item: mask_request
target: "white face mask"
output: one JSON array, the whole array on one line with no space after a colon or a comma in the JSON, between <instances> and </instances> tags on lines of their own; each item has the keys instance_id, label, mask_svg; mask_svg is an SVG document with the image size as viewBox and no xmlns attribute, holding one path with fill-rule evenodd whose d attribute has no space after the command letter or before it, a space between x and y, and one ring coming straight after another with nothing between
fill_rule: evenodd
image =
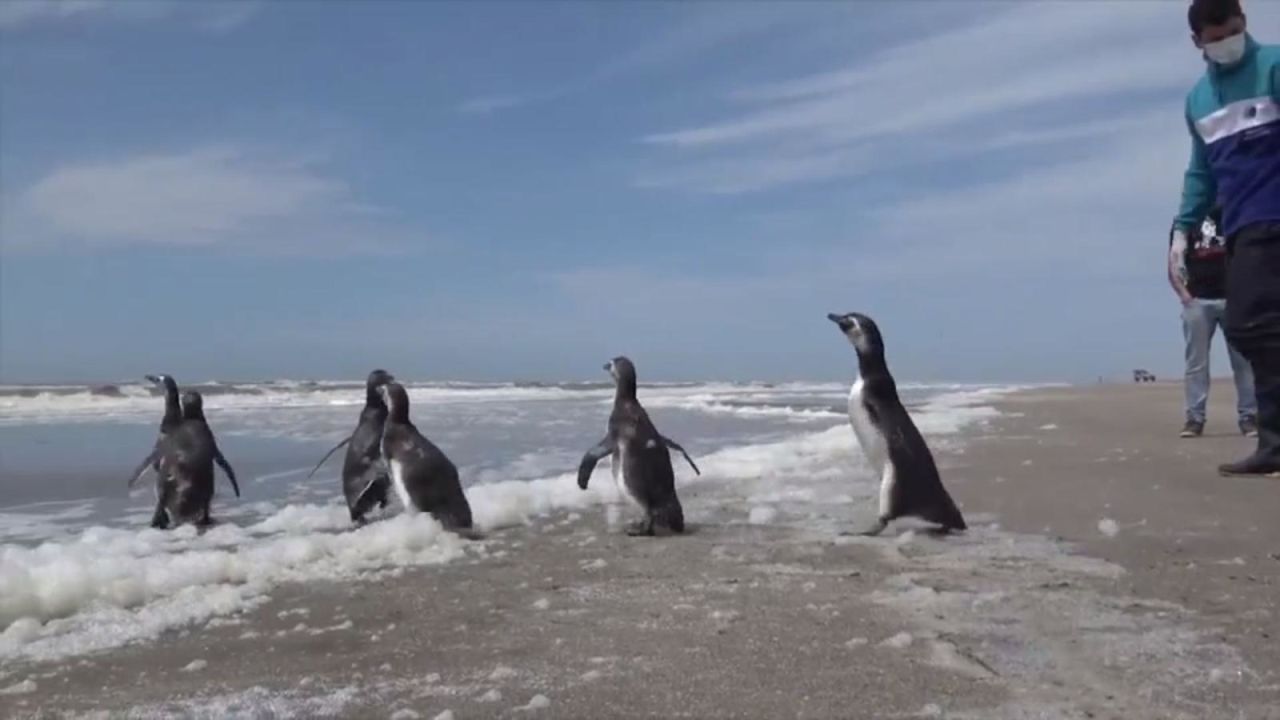
<instances>
[{"instance_id":1,"label":"white face mask","mask_svg":"<svg viewBox=\"0 0 1280 720\"><path fill-rule=\"evenodd\" d=\"M1246 47L1245 34L1241 32L1214 43L1203 44L1203 51L1209 60L1219 65L1228 66L1236 63L1243 57Z\"/></svg>"}]
</instances>

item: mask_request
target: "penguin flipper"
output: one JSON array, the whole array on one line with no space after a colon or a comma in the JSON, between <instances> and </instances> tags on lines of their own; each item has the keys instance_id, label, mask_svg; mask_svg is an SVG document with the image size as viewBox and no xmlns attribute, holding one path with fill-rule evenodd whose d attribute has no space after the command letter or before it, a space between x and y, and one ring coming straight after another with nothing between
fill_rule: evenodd
<instances>
[{"instance_id":1,"label":"penguin flipper","mask_svg":"<svg viewBox=\"0 0 1280 720\"><path fill-rule=\"evenodd\" d=\"M690 465L696 474L700 476L700 470L689 455L682 446L669 438L662 436L662 439L669 448L679 451Z\"/></svg>"},{"instance_id":2,"label":"penguin flipper","mask_svg":"<svg viewBox=\"0 0 1280 720\"><path fill-rule=\"evenodd\" d=\"M381 507L385 508L387 503L385 484L390 482L386 476L380 472L380 466L375 466L375 470L370 473L370 478L351 503L353 510L358 508L361 515L377 502ZM380 495L368 498L369 506L365 505L367 495L378 486L383 483Z\"/></svg>"},{"instance_id":3,"label":"penguin flipper","mask_svg":"<svg viewBox=\"0 0 1280 720\"><path fill-rule=\"evenodd\" d=\"M153 467L158 471L158 459L160 450L157 444L141 463L135 469L130 476L127 487L131 490L145 473L148 467Z\"/></svg>"},{"instance_id":4,"label":"penguin flipper","mask_svg":"<svg viewBox=\"0 0 1280 720\"><path fill-rule=\"evenodd\" d=\"M592 473L597 463L613 451L613 435L611 433L586 452L580 464L578 472L578 484L581 490L586 490Z\"/></svg>"},{"instance_id":5,"label":"penguin flipper","mask_svg":"<svg viewBox=\"0 0 1280 720\"><path fill-rule=\"evenodd\" d=\"M234 471L219 449L215 448L215 454L214 459L223 470L227 476L233 488L236 497L240 498L240 492Z\"/></svg>"},{"instance_id":6,"label":"penguin flipper","mask_svg":"<svg viewBox=\"0 0 1280 720\"><path fill-rule=\"evenodd\" d=\"M315 467L310 472L307 477L308 480L313 476L315 472L319 470L332 454L351 441L352 436L348 436L336 445L326 453Z\"/></svg>"},{"instance_id":7,"label":"penguin flipper","mask_svg":"<svg viewBox=\"0 0 1280 720\"><path fill-rule=\"evenodd\" d=\"M156 529L167 529L171 521L170 515L168 510L170 495L172 491L172 487L170 483L158 481L156 506L150 526Z\"/></svg>"}]
</instances>

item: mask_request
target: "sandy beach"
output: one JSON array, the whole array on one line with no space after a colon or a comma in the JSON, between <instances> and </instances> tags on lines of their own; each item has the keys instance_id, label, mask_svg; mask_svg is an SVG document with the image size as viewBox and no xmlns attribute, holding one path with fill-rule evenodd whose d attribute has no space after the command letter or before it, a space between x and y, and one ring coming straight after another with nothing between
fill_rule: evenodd
<instances>
[{"instance_id":1,"label":"sandy beach","mask_svg":"<svg viewBox=\"0 0 1280 720\"><path fill-rule=\"evenodd\" d=\"M0 717L144 717L601 718L1041 718L1273 720L1280 710L1280 481L1217 478L1213 465L1245 453L1252 443L1235 433L1230 384L1216 381L1206 438L1180 441L1181 385L1107 385L1018 392L996 403L1005 413L935 447L946 483L971 523L965 534L935 540L905 520L875 539L837 536L872 519L872 500L859 495L852 504L793 500L766 509L747 507L730 487L697 484L681 490L692 531L687 536L637 540L622 534L628 511L612 507L565 513L494 533L466 548L466 559L437 567L401 568L361 582L287 584L247 611L107 653L57 662L0 666Z\"/></svg>"}]
</instances>

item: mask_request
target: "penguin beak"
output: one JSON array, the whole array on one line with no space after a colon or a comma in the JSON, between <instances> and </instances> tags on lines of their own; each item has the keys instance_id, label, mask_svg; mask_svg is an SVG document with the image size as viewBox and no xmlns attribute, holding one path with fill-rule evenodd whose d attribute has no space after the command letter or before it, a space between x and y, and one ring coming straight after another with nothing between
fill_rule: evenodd
<instances>
[{"instance_id":1,"label":"penguin beak","mask_svg":"<svg viewBox=\"0 0 1280 720\"><path fill-rule=\"evenodd\" d=\"M827 318L838 325L842 331L847 331L852 325L848 320L848 319L843 316L832 313L828 313Z\"/></svg>"},{"instance_id":2,"label":"penguin beak","mask_svg":"<svg viewBox=\"0 0 1280 720\"><path fill-rule=\"evenodd\" d=\"M611 362L603 364L603 369L607 372L612 372L612 369L613 363Z\"/></svg>"},{"instance_id":3,"label":"penguin beak","mask_svg":"<svg viewBox=\"0 0 1280 720\"><path fill-rule=\"evenodd\" d=\"M155 384L161 384L162 380L159 376L155 375L149 375L151 374L143 376L145 377L143 378Z\"/></svg>"}]
</instances>

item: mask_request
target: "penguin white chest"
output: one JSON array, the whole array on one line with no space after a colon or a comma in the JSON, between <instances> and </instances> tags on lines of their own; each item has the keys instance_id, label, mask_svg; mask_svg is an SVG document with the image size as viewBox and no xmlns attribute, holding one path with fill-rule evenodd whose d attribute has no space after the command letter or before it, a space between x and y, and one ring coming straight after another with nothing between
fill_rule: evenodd
<instances>
[{"instance_id":1,"label":"penguin white chest","mask_svg":"<svg viewBox=\"0 0 1280 720\"><path fill-rule=\"evenodd\" d=\"M873 422L864 402L864 384L861 377L851 387L848 403L848 413L851 426L862 450L873 470L878 475L883 475L888 459L888 449L886 440L880 428Z\"/></svg>"},{"instance_id":2,"label":"penguin white chest","mask_svg":"<svg viewBox=\"0 0 1280 720\"><path fill-rule=\"evenodd\" d=\"M401 462L397 460L389 460L388 465L393 485L406 513L416 513L417 509L411 499L404 480L405 474L403 466Z\"/></svg>"},{"instance_id":3,"label":"penguin white chest","mask_svg":"<svg viewBox=\"0 0 1280 720\"><path fill-rule=\"evenodd\" d=\"M611 467L616 486L621 496L637 506L644 507L635 496L627 483L626 472L626 457L627 453L625 443L620 442L616 445L611 457Z\"/></svg>"}]
</instances>

